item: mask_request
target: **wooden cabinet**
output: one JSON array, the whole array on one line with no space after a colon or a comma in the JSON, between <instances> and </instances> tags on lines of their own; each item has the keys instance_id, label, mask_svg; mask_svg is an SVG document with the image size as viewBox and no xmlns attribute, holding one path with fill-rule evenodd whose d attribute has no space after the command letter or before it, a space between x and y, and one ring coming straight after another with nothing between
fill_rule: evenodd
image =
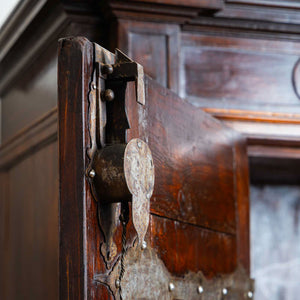
<instances>
[{"instance_id":1,"label":"wooden cabinet","mask_svg":"<svg viewBox=\"0 0 300 300\"><path fill-rule=\"evenodd\" d=\"M199 299L198 287L204 288L203 297L214 296L217 300L222 297L222 283L214 283L214 291L199 275L199 271L213 281L219 273L229 277L238 272L238 278L223 284L228 290L228 297L244 297L253 287L248 278L249 260L248 172L245 139L201 110L196 108L145 75L145 101L136 102L134 93L125 97L119 90L125 76L122 72L119 82L92 76L95 66L110 63L117 68L123 62L115 61L107 51L83 38L62 39L59 46L58 83L59 89L60 202L60 295L63 299L69 297L74 298L78 295L92 299L104 298L104 283L116 298L120 295L129 299L136 297L150 299L170 299L186 297L190 299ZM86 173L90 174L88 164L94 155L87 155L93 148L93 120L99 119L96 126L106 118L105 133L106 146L95 141L97 148L109 149L137 138L147 142L152 152L155 171L155 182L153 194L150 201L150 222L146 237L147 249L141 250L133 243L136 233L132 223L135 213L133 203L127 230L128 234L125 240L120 237L121 223L117 221L115 230L105 233L104 219L109 219L108 213L101 218L101 210L106 209L103 191L99 190L93 198ZM108 85L115 93L115 99L105 105L104 116L91 108L96 104L101 112L103 104L95 102ZM99 248L109 247L107 236L114 233L113 239L117 247L114 256L107 261L106 256ZM169 274L165 279L159 270L161 264ZM126 247L125 261L122 267L122 247ZM97 220L97 205L100 216L100 229ZM115 287L116 279L120 281L121 289ZM89 88L99 81L105 81L95 87ZM127 134L123 137L121 123ZM143 214L138 216L144 220L148 217ZM114 250L106 250L111 256ZM92 178L101 175L95 172ZM160 263L155 263L156 254ZM168 285L174 283L174 290Z\"/></svg>"},{"instance_id":2,"label":"wooden cabinet","mask_svg":"<svg viewBox=\"0 0 300 300\"><path fill-rule=\"evenodd\" d=\"M154 249L169 248L173 261L162 251L163 261L171 272L183 275L182 263L176 253L184 255L186 249L178 246L176 251L163 239L154 239L166 230L178 230L178 238L188 244L187 228L197 228L195 235L191 235L196 244L188 247L191 258L199 252L202 259L195 264L187 261L188 269L201 269L208 278L218 273L231 273L240 261L245 268L249 270L248 219L248 208L239 199L246 199L248 194L248 158L251 182L250 207L252 222L251 243L252 275L259 274L256 285L257 298L264 299L265 279L274 280L270 271L264 279L259 271L275 263L286 267L291 262L299 262L298 208L299 159L300 89L299 1L248 1L244 0L186 1L161 0L111 1L41 1L30 0L21 3L0 31L0 85L1 107L0 187L0 258L2 267L0 273L0 299L57 299L59 295L59 204L57 80L57 40L69 36L83 36L111 51L117 47L143 66L150 87L156 87L156 94L152 91L162 110L174 110L176 106L168 108L161 95L172 98L171 102L183 98L189 111L182 126L191 124L190 134L181 136L167 129L179 148L179 138L187 144L194 143L198 152L213 163L194 173L181 174L199 180L193 196L203 200L203 205L197 202L190 207L175 187L165 197L179 200L169 203L153 198L151 208L152 218L148 241ZM268 295L298 295L297 284L278 284ZM280 212L281 208L287 212L282 235L289 238L277 240L274 223L276 219L284 220ZM219 124L205 129L197 115L200 110L205 112L209 124ZM173 121L170 114L155 120L164 128ZM291 283L297 273L292 268L281 269ZM98 227L94 223L95 249L97 253L101 236ZM183 168L176 158L177 153L171 153L170 164L177 170ZM160 143L150 143L152 148L162 144L169 150L166 135L161 131ZM200 127L205 131L206 144L193 140L200 132ZM231 253L222 264L219 250L222 245L226 253ZM270 239L263 238L259 228L264 228ZM95 202L90 199L92 214L95 218ZM180 180L170 173L165 180ZM263 261L259 258L266 253L270 259ZM290 255L281 254L285 251L290 248ZM277 244L279 251L271 252ZM219 236L217 244L212 236ZM164 153L164 147L155 151ZM233 208L233 198L238 206ZM97 268L101 265L97 257ZM161 87L155 86L155 80ZM271 201L275 197L276 205Z\"/></svg>"}]
</instances>

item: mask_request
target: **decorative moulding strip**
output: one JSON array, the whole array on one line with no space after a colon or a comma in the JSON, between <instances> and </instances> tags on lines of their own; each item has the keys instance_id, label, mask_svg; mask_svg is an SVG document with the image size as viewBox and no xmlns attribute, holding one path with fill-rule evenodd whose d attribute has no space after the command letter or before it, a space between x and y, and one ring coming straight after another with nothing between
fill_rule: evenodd
<instances>
[{"instance_id":1,"label":"decorative moulding strip","mask_svg":"<svg viewBox=\"0 0 300 300\"><path fill-rule=\"evenodd\" d=\"M263 146L257 145L249 145L248 148L248 155L251 157L265 157L270 158L291 159L300 159L300 147L296 148L291 147L269 146L261 145Z\"/></svg>"},{"instance_id":2,"label":"decorative moulding strip","mask_svg":"<svg viewBox=\"0 0 300 300\"><path fill-rule=\"evenodd\" d=\"M205 112L209 113L215 117L220 119L237 120L241 120L257 122L277 123L300 124L300 114L288 113L272 112L254 111L244 110L232 109L210 108L202 108ZM299 135L300 137L300 132Z\"/></svg>"},{"instance_id":3,"label":"decorative moulding strip","mask_svg":"<svg viewBox=\"0 0 300 300\"><path fill-rule=\"evenodd\" d=\"M18 7L12 13L9 17L7 21L4 25L0 32L0 62L12 46L20 36L24 32L28 26L40 11L45 4L47 0L26 0L28 1L23 1L19 3ZM19 21L22 20L22 22Z\"/></svg>"},{"instance_id":4,"label":"decorative moulding strip","mask_svg":"<svg viewBox=\"0 0 300 300\"><path fill-rule=\"evenodd\" d=\"M201 8L206 9L219 10L223 8L223 0L200 0L202 1L196 0L188 0L184 1L180 0L136 0L133 2L140 3L151 3L151 5L155 4L164 5L169 5L170 7L174 6L187 7ZM134 1L126 1L130 3Z\"/></svg>"},{"instance_id":5,"label":"decorative moulding strip","mask_svg":"<svg viewBox=\"0 0 300 300\"><path fill-rule=\"evenodd\" d=\"M52 26L48 26L43 32L43 36L36 36L35 42L29 45L24 45L24 49L26 49L25 54L20 57L14 62L12 62L10 66L5 68L5 75L0 80L0 93L4 93L9 87L9 84L11 84L18 73L30 63L35 60L37 54L44 50L52 42L56 40L55 36L65 28L69 22L66 16L62 11L56 17L55 22L54 20ZM21 35L18 40L24 38L24 35ZM10 49L6 51L12 51ZM0 53L1 55L1 48Z\"/></svg>"},{"instance_id":6,"label":"decorative moulding strip","mask_svg":"<svg viewBox=\"0 0 300 300\"><path fill-rule=\"evenodd\" d=\"M248 152L249 156L261 157L284 158L300 158L300 114L253 111L235 110L211 108L204 108L205 111L223 122L230 127L246 136L248 143Z\"/></svg>"},{"instance_id":7,"label":"decorative moulding strip","mask_svg":"<svg viewBox=\"0 0 300 300\"><path fill-rule=\"evenodd\" d=\"M58 117L57 108L55 108L29 126L18 133L12 138L0 146L0 170L10 167L16 162L23 158L27 155L57 140L57 134L58 126L57 128Z\"/></svg>"},{"instance_id":8,"label":"decorative moulding strip","mask_svg":"<svg viewBox=\"0 0 300 300\"><path fill-rule=\"evenodd\" d=\"M231 4L241 4L252 5L265 6L272 7L287 8L291 8L295 9L296 8L300 9L300 2L297 0L284 1L280 0L276 1L272 0L226 0L226 3Z\"/></svg>"}]
</instances>

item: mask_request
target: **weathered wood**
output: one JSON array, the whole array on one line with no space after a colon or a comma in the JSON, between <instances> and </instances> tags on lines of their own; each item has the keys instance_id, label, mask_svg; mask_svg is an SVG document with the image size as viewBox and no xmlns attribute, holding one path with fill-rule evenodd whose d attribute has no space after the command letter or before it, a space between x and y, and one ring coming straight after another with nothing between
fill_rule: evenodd
<instances>
[{"instance_id":1,"label":"weathered wood","mask_svg":"<svg viewBox=\"0 0 300 300\"><path fill-rule=\"evenodd\" d=\"M151 203L151 211L156 214L189 223L224 232L235 233L236 228L235 195L235 161L233 149L232 132L198 108L181 99L173 93L162 88L151 79L146 79L147 91L147 105L144 107L135 105L133 96L128 95L128 115L130 126L128 133L129 139L139 136L149 143L153 155L156 172L155 188Z\"/></svg>"},{"instance_id":2,"label":"weathered wood","mask_svg":"<svg viewBox=\"0 0 300 300\"><path fill-rule=\"evenodd\" d=\"M130 127L127 131L127 142L133 138L140 138L147 142L153 155L156 175L154 192L151 202L151 222L146 239L159 255L171 274L182 275L189 271L201 270L209 277L232 272L241 264L248 271L247 218L248 193L247 188L247 161L242 158L246 156L245 140L199 109L190 104L146 76L146 105L137 104L131 83L128 88L125 106ZM99 248L104 239L97 220L97 205L92 196L85 174L87 155L86 151L89 146L89 139L87 117L89 84L92 77L92 63L93 57L92 44L83 38L71 38L60 41L59 60L60 170L61 201L60 206L60 241L60 296L87 295L91 297L109 297L102 288L95 285L94 276L106 272L106 267ZM121 116L120 106L116 105L109 105L108 114L109 129L115 122L112 116ZM114 238L119 256L121 252L121 224L117 224L117 228ZM128 225L127 245L130 246L136 234L131 221ZM241 229L237 229L237 220L241 212L242 221ZM241 172L236 166L237 156L241 165ZM238 152L234 148L239 142L242 146ZM114 90L117 85L108 86Z\"/></svg>"},{"instance_id":3,"label":"weathered wood","mask_svg":"<svg viewBox=\"0 0 300 300\"><path fill-rule=\"evenodd\" d=\"M87 267L86 263L87 255L86 227L91 225L87 221L86 192L87 184L85 181L85 171L86 151L88 143L87 126L88 107L86 99L88 94L89 85L93 68L93 45L85 38L68 39L60 40L58 52L58 94L59 128L60 194L60 273L60 299L85 299L87 290Z\"/></svg>"},{"instance_id":4,"label":"weathered wood","mask_svg":"<svg viewBox=\"0 0 300 300\"><path fill-rule=\"evenodd\" d=\"M132 57L144 65L146 71L156 80L177 92L196 93L196 97L189 95L189 100L200 106L205 106L205 111L248 137L252 182L280 184L285 183L299 183L299 98L299 33L299 4L294 1L267 0L189 1L150 0L130 1L104 1L109 5L100 7L97 1L73 1L31 0L23 2L0 31L0 89L2 104L2 138L5 142L0 151L1 168L6 171L1 176L0 198L1 216L1 245L0 299L29 298L57 299L57 241L53 236L57 231L57 196L51 193L57 192L57 172L52 167L56 165L55 123L42 129L38 123L33 122L56 105L56 65L55 60L56 42L59 37L82 34L106 46L109 44L129 52ZM187 226L217 235L228 235L218 231L230 231L229 237L236 235L237 248L236 259L247 268L247 250L248 245L247 228L247 203L243 200L247 193L247 163L244 158L244 141L233 136L226 141L235 144L232 155L224 150L224 166L237 173L233 187L236 191L237 209L234 213L240 216L232 223L229 216L224 225L220 224L221 218L213 215L214 211L210 210L207 218L201 211L194 216L187 208L202 209L203 202L191 205L177 193L174 185L169 195L171 200L153 197L152 214L172 226ZM94 285L93 274L103 271L104 267L98 252L102 237L98 227L95 203L86 187L89 224L87 228L87 253L92 253L87 258L87 281L88 297L104 298L109 297L106 288ZM184 173L185 180L194 175L201 177L216 174L216 163L211 170L203 172L199 167L195 173ZM27 230L35 236L35 255L30 255L28 246L32 236ZM210 188L218 186L218 180L212 179L212 185L204 181L201 186ZM32 219L28 220L25 215L32 216L39 220L39 227L33 226ZM48 223L40 223L45 210L49 216ZM115 239L120 240L122 232L118 229ZM129 228L129 239L134 238L134 231ZM13 188L15 197L5 193ZM34 124L29 131L23 129L30 124ZM162 165L161 153L156 160ZM15 134L20 130L20 135L14 140ZM108 16L104 26L103 15ZM213 217L219 220L214 226ZM198 195L205 195L202 189ZM188 64L185 72L185 60Z\"/></svg>"},{"instance_id":5,"label":"weathered wood","mask_svg":"<svg viewBox=\"0 0 300 300\"><path fill-rule=\"evenodd\" d=\"M231 234L222 233L200 228L196 226L182 223L164 218L156 215L151 216L149 235L151 240L151 246L157 250L158 255L163 261L169 272L175 275L182 276L190 271L196 273L200 270L204 273L207 278L211 278L218 274L228 274L234 271L237 267L237 259L236 236Z\"/></svg>"}]
</instances>

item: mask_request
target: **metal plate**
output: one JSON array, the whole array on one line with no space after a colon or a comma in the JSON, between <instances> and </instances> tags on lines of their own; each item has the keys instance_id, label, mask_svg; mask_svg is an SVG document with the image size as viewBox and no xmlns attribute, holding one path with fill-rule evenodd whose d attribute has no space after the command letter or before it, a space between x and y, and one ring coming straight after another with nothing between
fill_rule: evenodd
<instances>
[{"instance_id":1,"label":"metal plate","mask_svg":"<svg viewBox=\"0 0 300 300\"><path fill-rule=\"evenodd\" d=\"M132 194L132 213L133 223L138 235L139 244L143 242L148 226L149 222L150 200L153 192L154 184L154 165L150 149L146 143L139 139L132 139L126 147L124 158L124 169L126 182L129 190Z\"/></svg>"},{"instance_id":2,"label":"metal plate","mask_svg":"<svg viewBox=\"0 0 300 300\"><path fill-rule=\"evenodd\" d=\"M254 299L254 281L250 279L246 271L241 268L230 274L221 275L209 280L205 278L201 271L196 273L190 272L181 277L177 277L170 274L163 262L158 256L155 251L149 247L142 251L134 246L127 251L125 258L125 272L121 282L120 281L121 289L116 288L116 280L118 280L121 266L119 260L109 274L99 274L94 277L95 280L107 286L114 296L115 299L120 299L171 300L194 300L198 299L207 300L239 300Z\"/></svg>"}]
</instances>

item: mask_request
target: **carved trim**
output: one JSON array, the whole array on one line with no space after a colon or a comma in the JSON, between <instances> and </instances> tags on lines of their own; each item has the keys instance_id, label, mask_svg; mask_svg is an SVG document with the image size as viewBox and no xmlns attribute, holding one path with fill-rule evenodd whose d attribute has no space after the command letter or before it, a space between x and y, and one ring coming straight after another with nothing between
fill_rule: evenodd
<instances>
[{"instance_id":1,"label":"carved trim","mask_svg":"<svg viewBox=\"0 0 300 300\"><path fill-rule=\"evenodd\" d=\"M286 1L278 0L233 0L226 0L225 3L232 4L238 4L249 5L254 6L252 5L259 6L276 7L283 8L287 8L300 9L300 3L297 1L290 1L284 0Z\"/></svg>"},{"instance_id":2,"label":"carved trim","mask_svg":"<svg viewBox=\"0 0 300 300\"><path fill-rule=\"evenodd\" d=\"M219 119L226 120L224 119L231 120L239 120L259 122L270 123L279 123L296 124L300 124L300 113L288 113L256 111L243 110L233 109L211 108L203 108L204 111L210 114Z\"/></svg>"},{"instance_id":3,"label":"carved trim","mask_svg":"<svg viewBox=\"0 0 300 300\"><path fill-rule=\"evenodd\" d=\"M0 148L0 170L10 167L22 159L27 155L57 140L57 125L58 117L57 108L54 108L41 118L26 128L25 128L18 133L12 138L3 144Z\"/></svg>"},{"instance_id":4,"label":"carved trim","mask_svg":"<svg viewBox=\"0 0 300 300\"><path fill-rule=\"evenodd\" d=\"M250 38L250 37L257 38L266 39L271 37L277 40L292 41L299 41L299 25L293 23L271 22L267 20L259 19L247 19L249 18L240 19L236 17L232 17L226 15L224 10L223 15L221 14L216 17L210 17L202 16L191 20L182 26L182 31L199 32L208 32L211 34L219 34L237 37Z\"/></svg>"},{"instance_id":5,"label":"carved trim","mask_svg":"<svg viewBox=\"0 0 300 300\"><path fill-rule=\"evenodd\" d=\"M248 138L248 156L263 157L287 159L292 158L300 159L300 114L285 113L256 111L252 111L228 109L208 108L204 108L203 110L226 124L226 125L243 134Z\"/></svg>"}]
</instances>

